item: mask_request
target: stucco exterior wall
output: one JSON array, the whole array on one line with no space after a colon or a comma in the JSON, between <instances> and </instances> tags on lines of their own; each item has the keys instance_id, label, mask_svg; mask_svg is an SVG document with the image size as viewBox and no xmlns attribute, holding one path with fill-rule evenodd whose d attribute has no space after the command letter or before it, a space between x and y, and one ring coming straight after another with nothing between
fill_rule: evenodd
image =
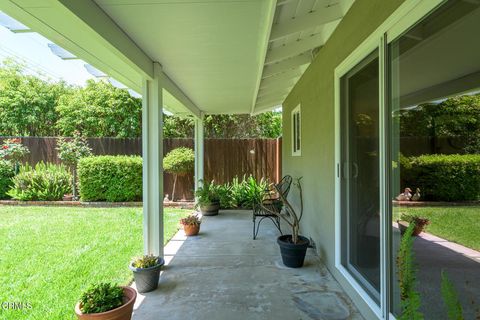
<instances>
[{"instance_id":1,"label":"stucco exterior wall","mask_svg":"<svg viewBox=\"0 0 480 320\"><path fill-rule=\"evenodd\" d=\"M329 269L341 284L367 319L372 319L376 318L361 298L336 270L335 265L335 142L334 109L334 69L402 4L404 0L356 0L331 37L320 51L302 77L286 99L283 105L283 174L289 174L295 177L303 177L302 182L304 193L305 214L301 225L303 234L314 239L319 254ZM297 104L301 104L302 128L302 155L294 158L291 151L291 111Z\"/></svg>"}]
</instances>

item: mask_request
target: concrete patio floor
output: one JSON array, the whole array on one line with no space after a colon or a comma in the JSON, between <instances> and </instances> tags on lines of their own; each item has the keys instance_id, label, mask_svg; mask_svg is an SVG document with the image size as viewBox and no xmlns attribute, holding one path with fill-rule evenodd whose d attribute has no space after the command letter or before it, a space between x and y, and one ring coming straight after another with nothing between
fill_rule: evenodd
<instances>
[{"instance_id":1,"label":"concrete patio floor","mask_svg":"<svg viewBox=\"0 0 480 320\"><path fill-rule=\"evenodd\" d=\"M307 254L305 266L299 269L291 269L283 266L276 241L278 233L270 221L262 222L258 240L252 240L252 220L251 211L235 211L221 211L219 216L204 217L199 236L186 238L181 230L166 246L165 255L167 263L161 276L159 287L156 291L138 296L133 318L135 320L172 319L229 319L309 319L318 320L363 319L341 288L311 249Z\"/></svg>"}]
</instances>

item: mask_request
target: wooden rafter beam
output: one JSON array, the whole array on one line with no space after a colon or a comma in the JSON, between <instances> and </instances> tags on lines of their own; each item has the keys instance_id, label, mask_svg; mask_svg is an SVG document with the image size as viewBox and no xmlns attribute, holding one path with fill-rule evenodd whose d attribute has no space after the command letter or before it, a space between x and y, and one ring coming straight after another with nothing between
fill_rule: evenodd
<instances>
[{"instance_id":1,"label":"wooden rafter beam","mask_svg":"<svg viewBox=\"0 0 480 320\"><path fill-rule=\"evenodd\" d=\"M269 89L273 91L264 91L259 92L258 98L259 100L261 99L276 98L287 95L290 91L291 90L291 86L287 86L289 87L282 87L273 89L271 88Z\"/></svg>"},{"instance_id":2,"label":"wooden rafter beam","mask_svg":"<svg viewBox=\"0 0 480 320\"><path fill-rule=\"evenodd\" d=\"M266 65L270 64L284 60L307 52L315 48L323 45L325 41L325 37L321 34L317 34L312 36L305 38L283 46L272 49L268 52L265 62Z\"/></svg>"},{"instance_id":3,"label":"wooden rafter beam","mask_svg":"<svg viewBox=\"0 0 480 320\"><path fill-rule=\"evenodd\" d=\"M333 6L321 8L317 10L295 18L290 21L284 23L273 25L270 37L270 41L274 41L292 34L305 30L311 29L324 24L335 21L342 18L344 14L342 9L340 5L333 5Z\"/></svg>"},{"instance_id":4,"label":"wooden rafter beam","mask_svg":"<svg viewBox=\"0 0 480 320\"><path fill-rule=\"evenodd\" d=\"M305 53L274 64L270 64L264 67L263 73L262 77L264 78L280 73L284 72L287 70L299 67L303 65L307 64L311 62L312 57L310 53Z\"/></svg>"}]
</instances>

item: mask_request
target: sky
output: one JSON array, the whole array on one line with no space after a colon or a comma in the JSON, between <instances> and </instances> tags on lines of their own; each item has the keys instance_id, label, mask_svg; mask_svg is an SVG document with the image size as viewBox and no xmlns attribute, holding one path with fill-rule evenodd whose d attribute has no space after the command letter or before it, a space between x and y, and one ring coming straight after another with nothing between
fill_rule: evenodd
<instances>
[{"instance_id":1,"label":"sky","mask_svg":"<svg viewBox=\"0 0 480 320\"><path fill-rule=\"evenodd\" d=\"M51 52L47 44L52 42L37 33L14 33L0 25L0 62L6 58L11 57L26 64L26 73L33 74L41 74L53 80L65 80L67 83L81 86L85 85L86 80L95 78L87 72L84 66L85 62L81 60L62 60Z\"/></svg>"}]
</instances>

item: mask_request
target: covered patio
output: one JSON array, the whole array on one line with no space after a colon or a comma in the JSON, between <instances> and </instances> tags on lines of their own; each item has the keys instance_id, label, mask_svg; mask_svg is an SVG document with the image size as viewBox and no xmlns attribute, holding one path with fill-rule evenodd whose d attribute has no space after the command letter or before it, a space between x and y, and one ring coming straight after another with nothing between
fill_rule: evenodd
<instances>
[{"instance_id":1,"label":"covered patio","mask_svg":"<svg viewBox=\"0 0 480 320\"><path fill-rule=\"evenodd\" d=\"M480 95L479 41L476 34L479 29L480 5L479 0L391 0L1 0L0 10L13 19L5 24L13 32L38 32L58 45L52 51L63 59L82 59L102 77L113 78L142 95L143 219L143 252L168 258L169 264L162 276L159 290L139 298L134 319L266 319L359 319L361 314L367 319L396 319L405 311L399 294L398 267L395 257L400 245L398 231L391 226L396 213L393 201L404 187L400 172L402 168L401 128L403 112L462 95ZM202 186L204 175L204 121L207 114L257 114L283 107L282 174L303 178L304 200L288 195L293 206L305 208L300 232L314 243L303 269L283 269L275 240L277 236L272 225L263 224L259 240L251 240L252 221L249 213L224 211L217 217L205 218L200 237L185 240L180 234L164 249L163 200L163 111L195 120L195 190ZM435 177L421 191L438 182ZM440 312L447 314L447 304Z\"/></svg>"},{"instance_id":2,"label":"covered patio","mask_svg":"<svg viewBox=\"0 0 480 320\"><path fill-rule=\"evenodd\" d=\"M164 254L168 265L164 268L158 290L138 296L133 319L138 320L171 319L281 319L312 319L316 320L363 319L349 298L319 259L313 249L308 250L304 268L292 269L283 266L276 241L279 232L272 223L263 222L257 240L252 240L251 234L252 230L251 211L245 210L224 210L217 216L203 218L200 234L195 237L185 237L182 229L167 245Z\"/></svg>"},{"instance_id":3,"label":"covered patio","mask_svg":"<svg viewBox=\"0 0 480 320\"><path fill-rule=\"evenodd\" d=\"M203 123L205 114L256 114L278 108L321 48L332 34L352 4L353 0L325 1L298 0L294 1L267 0L263 1L202 1L81 0L7 0L1 2L0 9L14 20L3 23L13 32L38 32L55 43L52 52L63 59L82 59L101 77L112 77L143 96L142 114L144 237L145 252L163 256L163 170L162 166L163 110L182 117L195 118L195 190L199 187L204 177L204 132Z\"/></svg>"}]
</instances>

